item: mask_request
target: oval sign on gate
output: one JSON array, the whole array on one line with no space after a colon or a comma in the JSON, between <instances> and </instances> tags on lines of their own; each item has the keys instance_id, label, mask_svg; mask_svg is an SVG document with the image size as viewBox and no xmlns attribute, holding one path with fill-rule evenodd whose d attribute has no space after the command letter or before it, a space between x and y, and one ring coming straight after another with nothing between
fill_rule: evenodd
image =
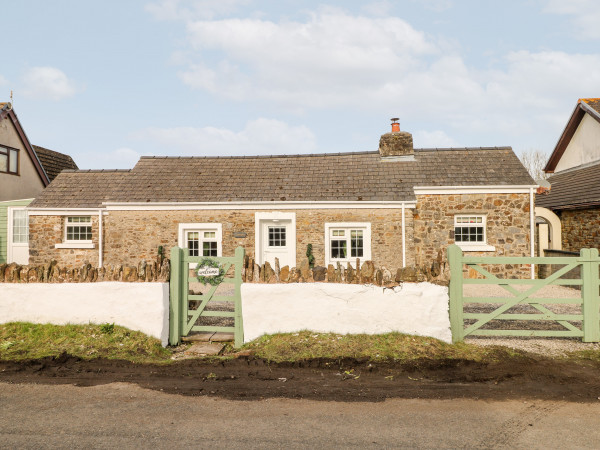
<instances>
[{"instance_id":1,"label":"oval sign on gate","mask_svg":"<svg viewBox=\"0 0 600 450\"><path fill-rule=\"evenodd\" d=\"M217 276L221 273L219 268L203 266L197 269L197 275L203 277L210 277Z\"/></svg>"}]
</instances>

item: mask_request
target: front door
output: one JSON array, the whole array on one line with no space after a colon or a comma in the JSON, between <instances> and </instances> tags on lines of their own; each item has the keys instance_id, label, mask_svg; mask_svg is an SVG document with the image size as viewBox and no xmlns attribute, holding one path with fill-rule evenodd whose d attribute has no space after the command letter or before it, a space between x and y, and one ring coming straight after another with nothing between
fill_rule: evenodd
<instances>
[{"instance_id":1,"label":"front door","mask_svg":"<svg viewBox=\"0 0 600 450\"><path fill-rule=\"evenodd\" d=\"M29 261L28 224L28 217L25 207L8 207L8 213L7 258L9 263L14 262L21 265L27 265Z\"/></svg>"},{"instance_id":2,"label":"front door","mask_svg":"<svg viewBox=\"0 0 600 450\"><path fill-rule=\"evenodd\" d=\"M262 263L268 261L273 269L275 265L275 258L278 258L280 267L289 266L290 268L295 266L295 251L292 247L290 240L291 236L291 220L261 220L261 237Z\"/></svg>"}]
</instances>

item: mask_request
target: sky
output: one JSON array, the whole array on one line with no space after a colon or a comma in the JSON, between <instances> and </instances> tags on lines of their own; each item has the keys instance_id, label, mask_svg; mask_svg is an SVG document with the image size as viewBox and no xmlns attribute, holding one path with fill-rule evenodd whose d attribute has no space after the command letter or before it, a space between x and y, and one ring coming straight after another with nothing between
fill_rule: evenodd
<instances>
[{"instance_id":1,"label":"sky","mask_svg":"<svg viewBox=\"0 0 600 450\"><path fill-rule=\"evenodd\" d=\"M4 3L0 11L4 34L3 63L0 67L0 101L8 101L12 89L14 109L32 143L71 155L81 169L132 168L141 155L182 156L214 156L348 152L377 150L380 135L390 131L390 118L399 116L402 130L412 132L415 147L512 146L516 153L537 149L550 154L579 98L600 97L600 2L596 0L532 0L492 2L477 0L332 1L324 2L279 0L131 0L125 1L23 0Z\"/></svg>"}]
</instances>

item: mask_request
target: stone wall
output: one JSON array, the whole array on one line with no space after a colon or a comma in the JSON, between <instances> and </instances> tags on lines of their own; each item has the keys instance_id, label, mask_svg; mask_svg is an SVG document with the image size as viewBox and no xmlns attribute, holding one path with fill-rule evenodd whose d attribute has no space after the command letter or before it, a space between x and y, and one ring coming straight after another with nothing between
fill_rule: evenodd
<instances>
[{"instance_id":1,"label":"stone wall","mask_svg":"<svg viewBox=\"0 0 600 450\"><path fill-rule=\"evenodd\" d=\"M495 247L495 251L477 252L466 252L467 255L480 256L530 256L530 211L529 194L461 194L459 195L418 195L416 209L414 213L414 238L415 262L417 266L426 265L427 261L439 261L443 271L446 265L446 249L449 243L454 243L454 216L458 214L485 214L487 218L487 244ZM511 266L494 265L487 268L493 273L503 276L526 278L530 272L529 265ZM478 275L471 271L468 276L474 278Z\"/></svg>"},{"instance_id":2,"label":"stone wall","mask_svg":"<svg viewBox=\"0 0 600 450\"><path fill-rule=\"evenodd\" d=\"M99 260L98 253L98 215L91 215L92 227L92 241L94 244L94 249L59 249L55 248L55 244L60 244L64 242L66 216L47 216L29 215L29 241L30 257L29 264L36 265L48 264L54 260L58 261L59 265L71 268L78 268L85 264L98 265ZM136 258L130 262L139 262L141 258ZM156 257L156 249L154 255Z\"/></svg>"},{"instance_id":3,"label":"stone wall","mask_svg":"<svg viewBox=\"0 0 600 450\"><path fill-rule=\"evenodd\" d=\"M560 212L560 217L562 228L562 250L578 252L583 248L596 248L600 249L600 208L590 209L566 210Z\"/></svg>"},{"instance_id":4,"label":"stone wall","mask_svg":"<svg viewBox=\"0 0 600 450\"><path fill-rule=\"evenodd\" d=\"M222 210L218 211L112 211L103 218L104 247L103 256L105 265L127 265L136 264L141 260L152 260L155 256L159 245L167 251L178 244L178 223L221 223L223 232L222 251L223 256L233 256L236 247L243 246L248 257L255 257L255 211ZM379 265L394 269L402 266L401 209L350 210L346 209L327 209L323 210L296 210L297 266L306 256L307 244L312 244L316 265L324 266L325 262L325 222L371 222L371 259ZM64 231L64 218L56 216L31 216L30 264L43 264L55 259L59 265L77 267L84 263L98 264L98 251L97 216L93 218L93 239L95 250L55 249L53 244L62 242ZM414 265L413 253L410 243L412 239L412 211L406 208L407 265ZM244 232L247 236L242 238L234 237L235 232Z\"/></svg>"}]
</instances>

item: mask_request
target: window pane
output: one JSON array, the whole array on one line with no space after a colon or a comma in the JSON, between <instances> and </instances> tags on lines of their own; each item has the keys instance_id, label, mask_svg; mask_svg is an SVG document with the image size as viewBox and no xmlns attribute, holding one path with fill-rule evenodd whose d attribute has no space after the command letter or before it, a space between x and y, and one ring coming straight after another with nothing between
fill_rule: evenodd
<instances>
[{"instance_id":1,"label":"window pane","mask_svg":"<svg viewBox=\"0 0 600 450\"><path fill-rule=\"evenodd\" d=\"M27 214L25 210L13 210L13 243L28 243L28 219Z\"/></svg>"},{"instance_id":2,"label":"window pane","mask_svg":"<svg viewBox=\"0 0 600 450\"><path fill-rule=\"evenodd\" d=\"M455 242L484 242L484 231L482 226L474 226L472 227L455 227Z\"/></svg>"},{"instance_id":3,"label":"window pane","mask_svg":"<svg viewBox=\"0 0 600 450\"><path fill-rule=\"evenodd\" d=\"M351 257L363 257L363 230L351 230Z\"/></svg>"},{"instance_id":4,"label":"window pane","mask_svg":"<svg viewBox=\"0 0 600 450\"><path fill-rule=\"evenodd\" d=\"M3 172L7 172L8 166L8 155L0 153L0 171Z\"/></svg>"},{"instance_id":5,"label":"window pane","mask_svg":"<svg viewBox=\"0 0 600 450\"><path fill-rule=\"evenodd\" d=\"M268 227L268 241L270 247L282 247L286 245L286 227Z\"/></svg>"},{"instance_id":6,"label":"window pane","mask_svg":"<svg viewBox=\"0 0 600 450\"><path fill-rule=\"evenodd\" d=\"M18 169L18 152L15 150L9 150L9 172L13 173L17 173Z\"/></svg>"},{"instance_id":7,"label":"window pane","mask_svg":"<svg viewBox=\"0 0 600 450\"><path fill-rule=\"evenodd\" d=\"M204 232L204 238L212 238L212 239L216 238L216 232L212 231L213 232Z\"/></svg>"},{"instance_id":8,"label":"window pane","mask_svg":"<svg viewBox=\"0 0 600 450\"><path fill-rule=\"evenodd\" d=\"M337 237L344 236L345 234L345 230L332 230L332 236Z\"/></svg>"},{"instance_id":9,"label":"window pane","mask_svg":"<svg viewBox=\"0 0 600 450\"><path fill-rule=\"evenodd\" d=\"M347 256L347 244L346 240L331 240L331 259L345 259Z\"/></svg>"},{"instance_id":10,"label":"window pane","mask_svg":"<svg viewBox=\"0 0 600 450\"><path fill-rule=\"evenodd\" d=\"M203 256L217 257L217 242L213 241L208 241L210 242L203 242Z\"/></svg>"},{"instance_id":11,"label":"window pane","mask_svg":"<svg viewBox=\"0 0 600 450\"><path fill-rule=\"evenodd\" d=\"M91 226L79 226L67 226L67 240L92 240L92 235Z\"/></svg>"},{"instance_id":12,"label":"window pane","mask_svg":"<svg viewBox=\"0 0 600 450\"><path fill-rule=\"evenodd\" d=\"M197 232L188 232L187 235L187 247L189 251L189 255L192 256L199 256L199 233Z\"/></svg>"}]
</instances>

